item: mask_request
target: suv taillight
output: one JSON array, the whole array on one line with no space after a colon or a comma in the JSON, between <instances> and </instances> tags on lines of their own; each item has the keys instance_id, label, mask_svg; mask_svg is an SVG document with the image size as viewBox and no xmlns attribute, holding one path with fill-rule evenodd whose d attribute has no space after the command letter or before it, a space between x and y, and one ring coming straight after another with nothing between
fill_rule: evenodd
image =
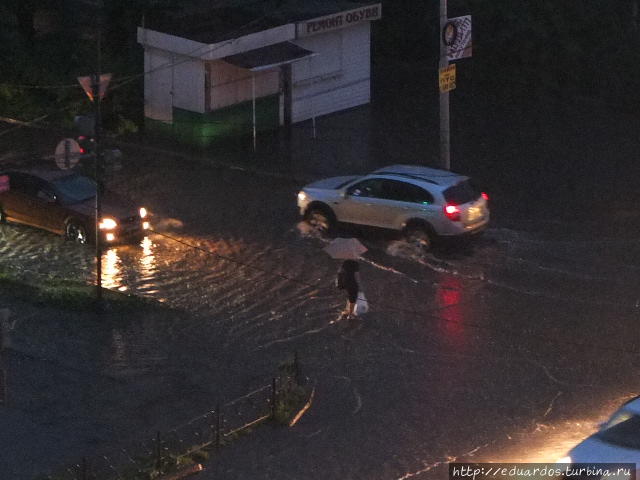
<instances>
[{"instance_id":1,"label":"suv taillight","mask_svg":"<svg viewBox=\"0 0 640 480\"><path fill-rule=\"evenodd\" d=\"M482 192L481 195L484 200L488 201L489 199L489 197L487 193L486 192Z\"/></svg>"},{"instance_id":2,"label":"suv taillight","mask_svg":"<svg viewBox=\"0 0 640 480\"><path fill-rule=\"evenodd\" d=\"M447 217L448 218L452 221L460 221L460 215L461 211L459 207L457 205L451 204L446 204L444 207L444 212Z\"/></svg>"}]
</instances>

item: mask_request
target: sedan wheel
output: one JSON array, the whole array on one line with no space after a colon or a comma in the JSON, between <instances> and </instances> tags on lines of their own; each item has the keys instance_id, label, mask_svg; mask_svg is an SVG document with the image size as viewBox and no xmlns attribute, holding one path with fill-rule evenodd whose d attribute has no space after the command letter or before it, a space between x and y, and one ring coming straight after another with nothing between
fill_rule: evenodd
<instances>
[{"instance_id":1,"label":"sedan wheel","mask_svg":"<svg viewBox=\"0 0 640 480\"><path fill-rule=\"evenodd\" d=\"M65 236L66 239L80 244L86 244L88 240L87 234L85 228L71 221L66 227Z\"/></svg>"},{"instance_id":2,"label":"sedan wheel","mask_svg":"<svg viewBox=\"0 0 640 480\"><path fill-rule=\"evenodd\" d=\"M432 244L432 240L428 232L424 227L417 226L407 228L405 235L406 239L409 244L414 245L424 250L428 250Z\"/></svg>"}]
</instances>

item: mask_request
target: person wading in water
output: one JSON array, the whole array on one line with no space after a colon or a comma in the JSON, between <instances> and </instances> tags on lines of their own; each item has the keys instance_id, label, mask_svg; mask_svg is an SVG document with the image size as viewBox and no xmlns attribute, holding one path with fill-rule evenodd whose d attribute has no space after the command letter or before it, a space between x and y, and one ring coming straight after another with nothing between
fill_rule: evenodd
<instances>
[{"instance_id":1,"label":"person wading in water","mask_svg":"<svg viewBox=\"0 0 640 480\"><path fill-rule=\"evenodd\" d=\"M347 296L347 302L345 310L341 313L340 320L347 319L353 319L355 316L355 308L359 290L359 265L357 261L349 259L343 262L338 273L337 284L338 288L346 290Z\"/></svg>"}]
</instances>

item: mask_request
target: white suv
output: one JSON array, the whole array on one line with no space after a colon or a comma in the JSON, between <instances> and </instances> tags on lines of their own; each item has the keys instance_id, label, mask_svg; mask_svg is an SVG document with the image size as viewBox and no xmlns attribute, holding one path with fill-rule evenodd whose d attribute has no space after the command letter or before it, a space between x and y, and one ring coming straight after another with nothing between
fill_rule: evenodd
<instances>
[{"instance_id":1,"label":"white suv","mask_svg":"<svg viewBox=\"0 0 640 480\"><path fill-rule=\"evenodd\" d=\"M469 177L444 170L412 165L392 165L375 171L365 176L354 176L334 177L318 181L305 186L298 194L298 205L300 212L310 224L322 231L328 231L338 222L350 223L403 231L409 240L428 248L434 238L457 236L481 232L487 225L489 220L488 196L476 188Z\"/></svg>"}]
</instances>

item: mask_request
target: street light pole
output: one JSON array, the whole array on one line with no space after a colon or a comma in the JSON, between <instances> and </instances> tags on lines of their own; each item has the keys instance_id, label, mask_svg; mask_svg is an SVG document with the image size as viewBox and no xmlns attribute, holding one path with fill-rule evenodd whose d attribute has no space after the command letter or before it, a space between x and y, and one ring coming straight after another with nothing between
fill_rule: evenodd
<instances>
[{"instance_id":1,"label":"street light pole","mask_svg":"<svg viewBox=\"0 0 640 480\"><path fill-rule=\"evenodd\" d=\"M95 228L96 232L95 241L96 273L96 308L98 312L102 310L102 250L100 224L102 216L102 196L103 192L102 165L101 130L101 94L100 90L101 72L101 35L102 31L101 16L101 11L98 18L99 23L97 35L97 70L93 77L92 87L94 108L95 122L94 136L95 140L95 174L96 186L95 209Z\"/></svg>"},{"instance_id":2,"label":"street light pole","mask_svg":"<svg viewBox=\"0 0 640 480\"><path fill-rule=\"evenodd\" d=\"M95 174L96 186L95 209L95 227L96 231L95 240L96 272L96 300L98 310L101 306L102 300L102 264L101 259L102 255L101 234L99 225L102 215L102 162L100 134L101 126L100 87L100 74L96 73L93 77L93 86L92 84L95 121L94 133L95 143Z\"/></svg>"},{"instance_id":3,"label":"street light pole","mask_svg":"<svg viewBox=\"0 0 640 480\"><path fill-rule=\"evenodd\" d=\"M444 92L440 91L439 97L440 127L440 167L450 171L450 126L449 103L449 91ZM439 20L440 28L438 37L440 46L439 53L439 75L443 68L448 67L449 63L447 53L447 46L443 38L443 33L448 20L447 15L447 0L440 0L440 11Z\"/></svg>"}]
</instances>

